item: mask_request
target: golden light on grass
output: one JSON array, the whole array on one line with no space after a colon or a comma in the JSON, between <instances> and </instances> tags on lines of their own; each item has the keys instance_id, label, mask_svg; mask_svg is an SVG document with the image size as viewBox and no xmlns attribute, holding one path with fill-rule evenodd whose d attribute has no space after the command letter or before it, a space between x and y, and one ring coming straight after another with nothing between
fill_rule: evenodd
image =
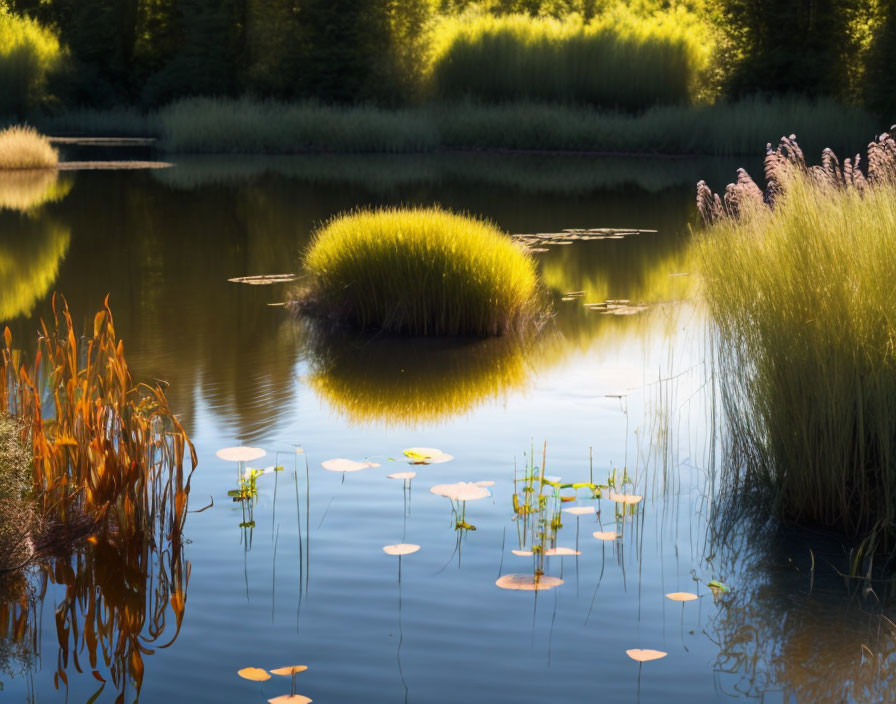
<instances>
[{"instance_id":1,"label":"golden light on grass","mask_svg":"<svg viewBox=\"0 0 896 704\"><path fill-rule=\"evenodd\" d=\"M12 126L0 131L0 170L52 169L58 165L58 153L50 144L48 139L29 126Z\"/></svg>"},{"instance_id":2,"label":"golden light on grass","mask_svg":"<svg viewBox=\"0 0 896 704\"><path fill-rule=\"evenodd\" d=\"M356 211L333 219L316 233L303 262L310 279L307 288L296 298L296 304L305 311L329 319L338 319L358 327L410 335L467 336L497 335L522 330L537 313L537 278L533 259L491 223L433 207Z\"/></svg>"},{"instance_id":3,"label":"golden light on grass","mask_svg":"<svg viewBox=\"0 0 896 704\"><path fill-rule=\"evenodd\" d=\"M668 653L661 651L649 649L630 649L625 652L631 659L640 663L652 661L666 657Z\"/></svg>"},{"instance_id":4,"label":"golden light on grass","mask_svg":"<svg viewBox=\"0 0 896 704\"><path fill-rule=\"evenodd\" d=\"M557 577L544 575L522 574L509 574L501 576L496 582L496 584L500 589L527 591L537 591L553 589L563 584L565 581Z\"/></svg>"},{"instance_id":5,"label":"golden light on grass","mask_svg":"<svg viewBox=\"0 0 896 704\"><path fill-rule=\"evenodd\" d=\"M698 599L698 597L696 594L685 592L675 592L664 595L669 599L673 601L681 602L685 602L692 601Z\"/></svg>"},{"instance_id":6,"label":"golden light on grass","mask_svg":"<svg viewBox=\"0 0 896 704\"><path fill-rule=\"evenodd\" d=\"M414 553L420 550L421 546L414 544L396 544L384 546L382 549L386 554L394 556L401 556Z\"/></svg>"},{"instance_id":7,"label":"golden light on grass","mask_svg":"<svg viewBox=\"0 0 896 704\"><path fill-rule=\"evenodd\" d=\"M251 681L262 682L271 679L271 675L264 669L255 667L248 667L239 670L237 673L240 677Z\"/></svg>"}]
</instances>

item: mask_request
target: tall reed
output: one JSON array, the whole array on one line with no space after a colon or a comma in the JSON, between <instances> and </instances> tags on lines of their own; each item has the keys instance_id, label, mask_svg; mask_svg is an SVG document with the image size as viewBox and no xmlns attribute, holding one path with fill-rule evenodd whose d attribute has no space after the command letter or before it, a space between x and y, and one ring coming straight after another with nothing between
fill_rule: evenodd
<instances>
[{"instance_id":1,"label":"tall reed","mask_svg":"<svg viewBox=\"0 0 896 704\"><path fill-rule=\"evenodd\" d=\"M700 238L706 299L719 330L724 399L730 425L733 460L728 477L736 488L771 488L774 507L787 520L830 527L866 539L866 551L893 546L896 535L896 286L896 142L886 133L868 147L868 174L858 170L859 156L841 163L827 150L820 166L808 167L794 138L785 139L766 159L767 190L763 192L743 169L722 198L712 193L704 183L698 184L698 206L711 226Z\"/></svg>"},{"instance_id":2,"label":"tall reed","mask_svg":"<svg viewBox=\"0 0 896 704\"><path fill-rule=\"evenodd\" d=\"M505 234L487 222L435 208L410 208L354 212L334 218L316 233L303 261L311 282L299 302L306 310L360 327L414 335L461 335L482 336L521 331L536 313L537 278L532 257L516 245Z\"/></svg>"},{"instance_id":3,"label":"tall reed","mask_svg":"<svg viewBox=\"0 0 896 704\"><path fill-rule=\"evenodd\" d=\"M107 305L94 318L91 338L79 341L66 304L53 296L54 327L42 326L33 363L26 365L20 352L13 349L10 329L4 331L5 348L0 349L0 412L11 413L22 420L33 457L32 491L40 516L57 525L83 524L94 534L115 535L119 540L152 535L154 529L167 535L178 534L185 518L190 476L197 457L186 433L169 408L162 388L133 383L124 355L124 344L116 338L112 315ZM193 466L184 469L186 454Z\"/></svg>"}]
</instances>

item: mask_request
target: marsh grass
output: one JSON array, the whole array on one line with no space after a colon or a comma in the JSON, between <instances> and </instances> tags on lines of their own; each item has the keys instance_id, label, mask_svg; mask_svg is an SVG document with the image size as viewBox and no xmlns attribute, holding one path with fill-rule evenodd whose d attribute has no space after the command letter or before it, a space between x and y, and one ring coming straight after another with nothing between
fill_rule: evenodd
<instances>
[{"instance_id":1,"label":"marsh grass","mask_svg":"<svg viewBox=\"0 0 896 704\"><path fill-rule=\"evenodd\" d=\"M721 199L700 183L698 201L706 220L714 223L700 238L706 301L719 330L724 404L730 426L733 462L729 470L729 484L741 490L770 489L775 510L786 520L830 527L864 539L865 554L893 546L896 535L896 286L896 145L886 134L869 147L869 173L859 172L853 159L841 164L827 151L820 166L807 168L797 144L789 138L766 159L767 192L763 193L744 171Z\"/></svg>"},{"instance_id":2,"label":"marsh grass","mask_svg":"<svg viewBox=\"0 0 896 704\"><path fill-rule=\"evenodd\" d=\"M50 144L48 139L29 126L13 126L0 131L0 170L22 170L47 169L56 167L58 163L58 153Z\"/></svg>"},{"instance_id":3,"label":"marsh grass","mask_svg":"<svg viewBox=\"0 0 896 704\"><path fill-rule=\"evenodd\" d=\"M689 104L707 92L706 78L714 41L710 25L682 7L669 11L637 15L620 4L586 23L578 14L561 19L515 14L498 16L469 12L444 18L434 27L430 64L425 76L429 93L442 101L469 98L487 102L528 100L582 104L633 110L660 104Z\"/></svg>"},{"instance_id":4,"label":"marsh grass","mask_svg":"<svg viewBox=\"0 0 896 704\"><path fill-rule=\"evenodd\" d=\"M301 309L363 329L375 329L393 333L415 335L481 336L520 332L538 316L538 283L533 258L496 227L481 220L432 207L359 211L337 216L316 232L303 261L310 282L297 301Z\"/></svg>"},{"instance_id":5,"label":"marsh grass","mask_svg":"<svg viewBox=\"0 0 896 704\"><path fill-rule=\"evenodd\" d=\"M149 115L118 111L85 111L37 120L41 128L55 134L160 136L159 147L172 154L291 154L313 152L402 154L462 150L547 151L650 155L753 155L770 141L797 130L806 149L820 150L825 146L852 153L880 126L867 112L824 99L754 97L735 102L720 102L710 105L659 105L635 114L610 109L522 100L499 104L463 100L396 109L367 106L330 106L317 103L208 98L184 99ZM550 178L550 170L545 169L543 178Z\"/></svg>"}]
</instances>

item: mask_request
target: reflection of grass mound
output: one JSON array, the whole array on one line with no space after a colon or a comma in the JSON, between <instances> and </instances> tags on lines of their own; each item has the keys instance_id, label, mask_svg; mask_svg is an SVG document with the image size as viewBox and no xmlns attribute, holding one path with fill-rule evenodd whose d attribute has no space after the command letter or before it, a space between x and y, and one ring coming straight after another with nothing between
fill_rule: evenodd
<instances>
[{"instance_id":1,"label":"reflection of grass mound","mask_svg":"<svg viewBox=\"0 0 896 704\"><path fill-rule=\"evenodd\" d=\"M460 341L421 339L395 339L363 340L345 335L315 335L312 347L312 369L309 382L319 396L355 423L384 423L388 425L416 425L434 423L465 413L507 391L525 386L528 370L523 349L512 339Z\"/></svg>"},{"instance_id":2,"label":"reflection of grass mound","mask_svg":"<svg viewBox=\"0 0 896 704\"><path fill-rule=\"evenodd\" d=\"M60 181L58 171L47 169L31 169L29 170L0 170L0 209L10 209L24 212L49 202L61 200L71 188L71 182L67 180Z\"/></svg>"},{"instance_id":3,"label":"reflection of grass mound","mask_svg":"<svg viewBox=\"0 0 896 704\"><path fill-rule=\"evenodd\" d=\"M31 169L54 168L58 163L58 153L50 144L48 139L30 127L12 126L0 132L0 170L9 169Z\"/></svg>"},{"instance_id":4,"label":"reflection of grass mound","mask_svg":"<svg viewBox=\"0 0 896 704\"><path fill-rule=\"evenodd\" d=\"M537 282L533 260L495 227L480 220L434 208L360 211L335 218L316 234L304 262L312 280L304 300L308 310L363 328L416 335L494 335L519 330L534 314Z\"/></svg>"},{"instance_id":5,"label":"reflection of grass mound","mask_svg":"<svg viewBox=\"0 0 896 704\"><path fill-rule=\"evenodd\" d=\"M30 313L37 302L49 292L58 274L59 267L67 252L70 240L70 231L63 226L48 220L36 220L7 215L0 217L0 321L9 320L17 316Z\"/></svg>"}]
</instances>

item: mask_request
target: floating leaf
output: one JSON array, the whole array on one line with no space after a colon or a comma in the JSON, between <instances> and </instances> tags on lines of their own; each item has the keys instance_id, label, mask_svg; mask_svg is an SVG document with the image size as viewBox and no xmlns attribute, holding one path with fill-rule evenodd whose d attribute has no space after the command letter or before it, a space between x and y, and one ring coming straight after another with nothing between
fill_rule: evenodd
<instances>
[{"instance_id":1,"label":"floating leaf","mask_svg":"<svg viewBox=\"0 0 896 704\"><path fill-rule=\"evenodd\" d=\"M449 499L461 501L475 500L485 498L491 495L489 491L484 487L478 486L474 483L463 482L459 482L454 484L442 484L434 486L430 489L431 493L449 498Z\"/></svg>"},{"instance_id":2,"label":"floating leaf","mask_svg":"<svg viewBox=\"0 0 896 704\"><path fill-rule=\"evenodd\" d=\"M313 701L311 698L296 694L289 695L282 695L268 700L269 704L308 704Z\"/></svg>"},{"instance_id":3,"label":"floating leaf","mask_svg":"<svg viewBox=\"0 0 896 704\"><path fill-rule=\"evenodd\" d=\"M570 514L577 515L581 515L594 514L596 509L592 506L576 506L562 509L562 511Z\"/></svg>"},{"instance_id":4,"label":"floating leaf","mask_svg":"<svg viewBox=\"0 0 896 704\"><path fill-rule=\"evenodd\" d=\"M253 461L267 455L263 449L250 447L231 447L222 449L216 452L216 456L226 461L243 462Z\"/></svg>"},{"instance_id":5,"label":"floating leaf","mask_svg":"<svg viewBox=\"0 0 896 704\"><path fill-rule=\"evenodd\" d=\"M565 547L554 547L544 551L544 556L565 556L580 555L581 553L571 548Z\"/></svg>"},{"instance_id":6,"label":"floating leaf","mask_svg":"<svg viewBox=\"0 0 896 704\"><path fill-rule=\"evenodd\" d=\"M251 285L270 285L280 283L288 283L293 281L297 278L295 274L275 274L271 275L257 275L229 278L228 282L248 284Z\"/></svg>"},{"instance_id":7,"label":"floating leaf","mask_svg":"<svg viewBox=\"0 0 896 704\"><path fill-rule=\"evenodd\" d=\"M622 494L611 491L608 494L607 498L612 501L629 505L633 505L637 504L643 500L643 496L631 494Z\"/></svg>"},{"instance_id":8,"label":"floating leaf","mask_svg":"<svg viewBox=\"0 0 896 704\"><path fill-rule=\"evenodd\" d=\"M529 557L533 555L533 551L529 550L522 550L514 549L511 550L512 554L519 556L525 556Z\"/></svg>"},{"instance_id":9,"label":"floating leaf","mask_svg":"<svg viewBox=\"0 0 896 704\"><path fill-rule=\"evenodd\" d=\"M619 536L616 531L597 531L593 533L593 537L599 540L608 541L612 541L616 540Z\"/></svg>"},{"instance_id":10,"label":"floating leaf","mask_svg":"<svg viewBox=\"0 0 896 704\"><path fill-rule=\"evenodd\" d=\"M475 482L475 485L481 487L490 487L494 486L495 482L490 480L485 480L483 481L479 481Z\"/></svg>"},{"instance_id":11,"label":"floating leaf","mask_svg":"<svg viewBox=\"0 0 896 704\"><path fill-rule=\"evenodd\" d=\"M384 552L390 555L398 556L415 553L420 550L420 546L415 544L395 544L385 546L382 548Z\"/></svg>"},{"instance_id":12,"label":"floating leaf","mask_svg":"<svg viewBox=\"0 0 896 704\"><path fill-rule=\"evenodd\" d=\"M289 676L306 671L308 667L304 665L296 665L292 666L273 669L270 672L273 674L281 676Z\"/></svg>"},{"instance_id":13,"label":"floating leaf","mask_svg":"<svg viewBox=\"0 0 896 704\"><path fill-rule=\"evenodd\" d=\"M663 658L667 656L667 653L662 651L647 649L630 649L625 652L630 658L638 662L647 662Z\"/></svg>"},{"instance_id":14,"label":"floating leaf","mask_svg":"<svg viewBox=\"0 0 896 704\"><path fill-rule=\"evenodd\" d=\"M531 591L546 590L554 588L563 584L563 580L554 576L526 574L508 574L501 577L496 581L496 585L501 589Z\"/></svg>"},{"instance_id":15,"label":"floating leaf","mask_svg":"<svg viewBox=\"0 0 896 704\"><path fill-rule=\"evenodd\" d=\"M674 601L683 602L692 601L698 599L698 596L695 594L687 592L674 592L664 595L669 599Z\"/></svg>"},{"instance_id":16,"label":"floating leaf","mask_svg":"<svg viewBox=\"0 0 896 704\"><path fill-rule=\"evenodd\" d=\"M255 667L248 667L239 670L237 674L242 678L253 681L262 682L269 680L271 677L267 671L263 669Z\"/></svg>"},{"instance_id":17,"label":"floating leaf","mask_svg":"<svg viewBox=\"0 0 896 704\"><path fill-rule=\"evenodd\" d=\"M416 476L416 472L412 471L407 472L402 472L394 473L387 475L387 478L396 479L408 480L412 479Z\"/></svg>"},{"instance_id":18,"label":"floating leaf","mask_svg":"<svg viewBox=\"0 0 896 704\"><path fill-rule=\"evenodd\" d=\"M406 449L402 452L415 464L435 464L448 462L454 459L452 455L447 454L436 448L416 447Z\"/></svg>"},{"instance_id":19,"label":"floating leaf","mask_svg":"<svg viewBox=\"0 0 896 704\"><path fill-rule=\"evenodd\" d=\"M321 465L325 470L336 472L353 472L379 466L379 464L371 462L360 462L343 458L337 458L323 461Z\"/></svg>"}]
</instances>

